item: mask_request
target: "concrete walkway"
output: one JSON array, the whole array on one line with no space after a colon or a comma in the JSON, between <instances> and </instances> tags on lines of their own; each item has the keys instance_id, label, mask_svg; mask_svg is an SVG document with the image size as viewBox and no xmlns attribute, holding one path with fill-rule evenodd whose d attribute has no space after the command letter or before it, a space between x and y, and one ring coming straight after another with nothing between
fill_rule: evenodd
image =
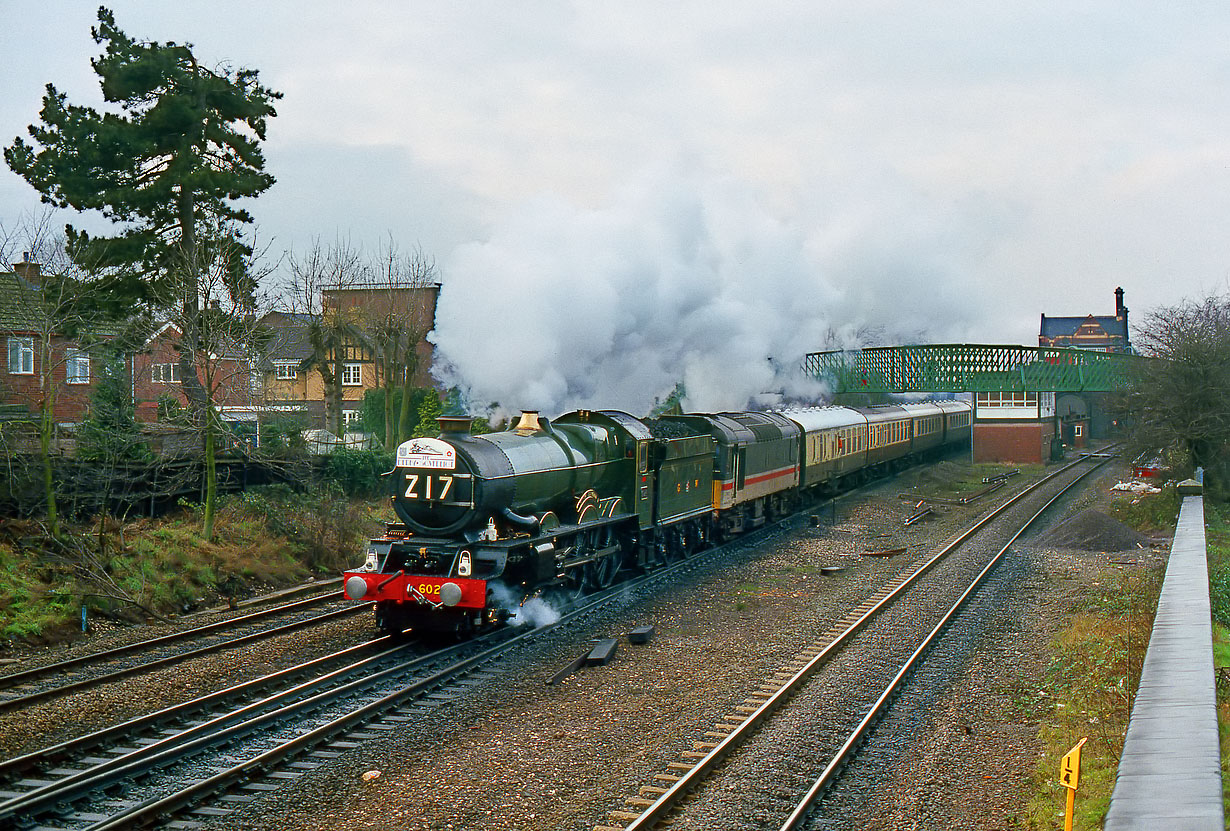
<instances>
[{"instance_id":1,"label":"concrete walkway","mask_svg":"<svg viewBox=\"0 0 1230 831\"><path fill-rule=\"evenodd\" d=\"M1131 714L1123 753L1104 828L1110 831L1220 831L1224 826L1206 547L1202 496L1184 496L1137 696Z\"/></svg>"}]
</instances>

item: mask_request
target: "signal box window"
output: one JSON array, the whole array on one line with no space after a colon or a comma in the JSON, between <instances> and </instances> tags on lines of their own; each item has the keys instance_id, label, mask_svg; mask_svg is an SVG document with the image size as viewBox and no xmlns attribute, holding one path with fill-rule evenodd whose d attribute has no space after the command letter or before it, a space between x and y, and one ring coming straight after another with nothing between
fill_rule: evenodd
<instances>
[{"instance_id":1,"label":"signal box window","mask_svg":"<svg viewBox=\"0 0 1230 831\"><path fill-rule=\"evenodd\" d=\"M275 365L275 378L281 380L295 380L297 377L297 365L293 362L277 362Z\"/></svg>"},{"instance_id":2,"label":"signal box window","mask_svg":"<svg viewBox=\"0 0 1230 831\"><path fill-rule=\"evenodd\" d=\"M360 386L362 383L362 364L356 363L348 363L343 365L342 378L342 384L345 386Z\"/></svg>"}]
</instances>

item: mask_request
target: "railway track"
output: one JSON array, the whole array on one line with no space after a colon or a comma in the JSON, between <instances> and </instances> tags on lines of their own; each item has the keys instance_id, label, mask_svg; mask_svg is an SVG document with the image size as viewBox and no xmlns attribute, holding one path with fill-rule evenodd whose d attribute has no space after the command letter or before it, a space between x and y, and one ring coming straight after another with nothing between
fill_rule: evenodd
<instances>
[{"instance_id":1,"label":"railway track","mask_svg":"<svg viewBox=\"0 0 1230 831\"><path fill-rule=\"evenodd\" d=\"M180 824L229 812L347 750L464 693L467 687L503 673L499 660L561 626L574 624L697 567L724 551L720 546L585 599L555 623L532 630L502 629L458 645L424 653L420 644L401 644L382 638L68 742L0 763L0 826L93 830L157 825L181 814ZM373 652L338 669L326 669L365 651ZM368 613L367 604L353 607Z\"/></svg>"},{"instance_id":2,"label":"railway track","mask_svg":"<svg viewBox=\"0 0 1230 831\"><path fill-rule=\"evenodd\" d=\"M357 610L346 602L338 590L279 605L233 618L126 645L0 676L0 713L23 708L48 699L167 666L207 654L241 646L355 614ZM270 627L265 624L274 617L290 617L289 622ZM312 610L332 603L341 607L318 614ZM184 643L201 642L199 646L183 648ZM230 634L237 630L243 634Z\"/></svg>"},{"instance_id":3,"label":"railway track","mask_svg":"<svg viewBox=\"0 0 1230 831\"><path fill-rule=\"evenodd\" d=\"M680 573L703 567L754 540L746 535L727 546L711 549L593 597L557 623L531 631L504 630L460 646L424 654L407 653L379 639L299 667L295 679L268 677L189 702L185 710L169 708L71 743L44 749L0 766L0 826L93 829L141 827L169 823L189 827L200 820L230 812L360 744L421 719L424 712L465 695L469 689L505 672L504 657L562 625L569 625L653 591L658 582L675 579Z\"/></svg>"},{"instance_id":4,"label":"railway track","mask_svg":"<svg viewBox=\"0 0 1230 831\"><path fill-rule=\"evenodd\" d=\"M836 624L819 642L800 651L794 659L703 732L703 737L624 801L596 831L647 829L669 824L672 829L731 827L786 829L806 828L807 820L941 632L978 589L1015 540L1060 496L1110 458L1101 456L1081 458L1014 496L938 553L906 570Z\"/></svg>"}]
</instances>

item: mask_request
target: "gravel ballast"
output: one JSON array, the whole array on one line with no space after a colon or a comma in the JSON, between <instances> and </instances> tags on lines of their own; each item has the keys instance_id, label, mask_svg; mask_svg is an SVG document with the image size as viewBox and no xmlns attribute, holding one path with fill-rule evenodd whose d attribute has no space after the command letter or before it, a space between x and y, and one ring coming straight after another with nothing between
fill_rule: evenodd
<instances>
[{"instance_id":1,"label":"gravel ballast","mask_svg":"<svg viewBox=\"0 0 1230 831\"><path fill-rule=\"evenodd\" d=\"M847 501L819 527L777 536L725 572L638 603L585 631L553 636L537 657L528 654L494 684L477 688L464 700L427 711L398 734L344 754L248 808L210 825L219 829L405 828L410 829L592 829L673 762L765 676L824 631L852 605L988 507L954 508L916 529L900 527L914 505L896 496L903 488L901 479ZM1044 669L1051 635L1108 555L1039 549L1014 566L995 608L991 633L973 638L930 671L940 674L898 745L855 797L856 811L832 828L1012 827L1037 762L1036 723L1016 723L1004 717L1021 690L1034 688ZM583 669L555 688L543 682L600 637L622 637L616 659L610 666ZM658 636L646 646L630 646L623 637L632 625L653 623ZM952 782L954 753L968 778ZM905 546L909 553L893 556L865 556ZM1089 487L1095 493L1117 478L1110 474ZM844 567L835 577L820 576L822 566ZM1090 507L1077 500L1068 513Z\"/></svg>"},{"instance_id":2,"label":"gravel ballast","mask_svg":"<svg viewBox=\"0 0 1230 831\"><path fill-rule=\"evenodd\" d=\"M904 529L915 503L898 494L942 492L946 469L937 465L841 500L835 515L824 509L817 529L803 521L731 556L732 563L685 579L667 593L630 602L579 627L557 631L505 664L496 676L421 709L390 736L368 740L231 815L207 822L210 829L592 829L674 761L772 672L821 635L851 607L1023 484L1019 477L981 504L940 507L935 517ZM823 828L1012 828L1037 760L1036 723L1012 720L1012 701L1035 688L1044 669L1052 633L1095 574L1109 566L1111 549L1078 551L1037 546L1005 569L1004 583L988 600L988 628L981 634L947 636L878 732L891 741L856 761L867 772L861 785L831 794L834 820ZM254 674L288 663L307 646L278 641L250 647L213 668L171 670L117 693L88 693L0 720L0 735L28 748L49 744L50 736L84 731L50 726L69 718L91 722L112 710L139 712L180 697L178 686L202 688L231 673ZM582 669L552 687L547 680L604 636L620 639L614 662ZM356 639L375 632L370 618L360 617L319 638ZM626 633L639 624L653 624L657 635L645 645L630 645ZM1098 499L1080 497L1066 510L1069 517L1098 506ZM1110 473L1088 489L1099 495L1118 479Z\"/></svg>"}]
</instances>

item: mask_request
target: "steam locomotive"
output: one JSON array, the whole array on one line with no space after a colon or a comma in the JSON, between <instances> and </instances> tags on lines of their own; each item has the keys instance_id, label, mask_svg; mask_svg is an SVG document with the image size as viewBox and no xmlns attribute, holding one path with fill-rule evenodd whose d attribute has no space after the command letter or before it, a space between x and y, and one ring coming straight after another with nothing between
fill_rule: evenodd
<instances>
[{"instance_id":1,"label":"steam locomotive","mask_svg":"<svg viewBox=\"0 0 1230 831\"><path fill-rule=\"evenodd\" d=\"M506 622L528 600L547 591L588 592L610 586L621 571L653 569L793 511L805 500L825 495L970 440L971 407L963 401L934 402L854 408L832 406L760 412L668 415L643 420L616 410L570 412L551 421L528 410L510 431L473 436L469 417L441 417L439 438L415 438L400 445L389 479L397 522L368 544L364 565L344 573L344 593L350 600L374 603L378 627L392 635L406 630L467 633Z\"/></svg>"}]
</instances>

